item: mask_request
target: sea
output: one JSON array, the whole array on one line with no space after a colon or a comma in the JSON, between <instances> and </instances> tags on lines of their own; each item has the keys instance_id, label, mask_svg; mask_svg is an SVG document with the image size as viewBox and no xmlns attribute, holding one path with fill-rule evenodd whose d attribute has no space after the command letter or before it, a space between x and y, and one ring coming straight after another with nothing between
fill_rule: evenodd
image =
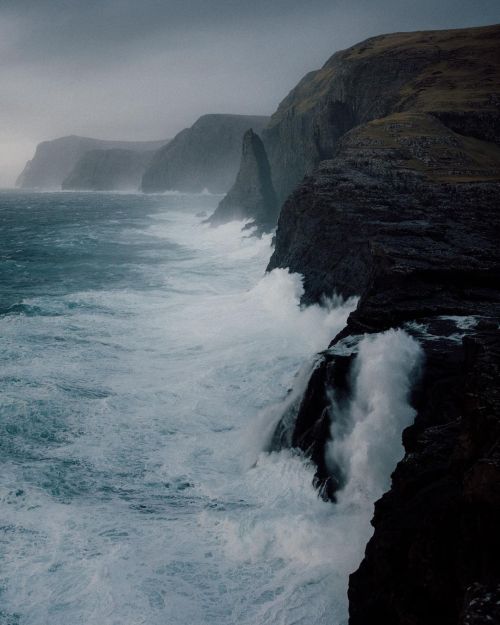
<instances>
[{"instance_id":1,"label":"sea","mask_svg":"<svg viewBox=\"0 0 500 625\"><path fill-rule=\"evenodd\" d=\"M352 425L338 434L328 450L352 477L336 504L322 500L313 484L314 466L297 450L270 451L269 442L278 420L303 391L320 352L343 327L356 302L333 296L320 305L302 306L303 277L284 268L265 273L273 245L272 234L256 237L238 221L214 229L202 222L216 207L221 196L171 193L161 195L2 191L0 197L0 625L337 625L347 623L347 576L358 567L372 530L373 503L389 485L391 472L401 455L400 430L414 418L406 396L419 348L409 336L395 332L360 339L354 399L345 410Z\"/></svg>"}]
</instances>

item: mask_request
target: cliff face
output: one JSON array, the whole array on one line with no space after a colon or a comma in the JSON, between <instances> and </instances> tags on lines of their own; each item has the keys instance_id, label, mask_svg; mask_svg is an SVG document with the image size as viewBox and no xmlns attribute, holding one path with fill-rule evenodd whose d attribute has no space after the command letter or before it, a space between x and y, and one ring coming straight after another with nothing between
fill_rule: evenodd
<instances>
[{"instance_id":1,"label":"cliff face","mask_svg":"<svg viewBox=\"0 0 500 625\"><path fill-rule=\"evenodd\" d=\"M460 135L447 128L432 116L413 114L396 114L354 129L339 142L336 159L322 162L316 172L293 193L283 207L278 224L275 250L268 268L288 267L305 275L306 301L315 301L334 290L345 296L363 293L373 270L374 259L379 259L381 269L386 247L395 255L401 249L404 255L409 246L418 246L422 276L462 271L463 275L449 280L450 286L465 278L494 243L482 250L471 232L478 228L488 229L488 221L477 223L481 211L485 220L496 220L496 195L500 178L500 148L495 144ZM436 240L457 240L462 249L459 265L438 248ZM400 266L401 282L397 286L387 283L387 293L406 290L415 284L406 285L404 256ZM415 297L415 316L425 304ZM452 301L464 302L460 291ZM362 318L369 324L371 311ZM467 213L457 207L468 207ZM443 302L443 296L440 292L437 297Z\"/></svg>"},{"instance_id":2,"label":"cliff face","mask_svg":"<svg viewBox=\"0 0 500 625\"><path fill-rule=\"evenodd\" d=\"M452 129L470 136L497 142L500 132L497 114L500 73L498 62L498 26L470 29L393 34L373 38L333 55L321 69L307 75L279 106L264 134L264 141L269 157L278 198L283 201L302 179L305 174L310 174L320 161L333 157L339 138L355 126L397 112L432 113Z\"/></svg>"},{"instance_id":3,"label":"cliff face","mask_svg":"<svg viewBox=\"0 0 500 625\"><path fill-rule=\"evenodd\" d=\"M250 129L244 134L240 167L235 183L228 193L219 204L216 210L209 220L212 225L218 225L232 220L251 219L253 223L261 229L269 229L275 226L278 214L278 205L271 178L271 174L268 159L261 139Z\"/></svg>"},{"instance_id":4,"label":"cliff face","mask_svg":"<svg viewBox=\"0 0 500 625\"><path fill-rule=\"evenodd\" d=\"M290 197L281 214L273 263L280 259L306 275L307 298L312 302L334 287L345 296L360 292L362 298L345 331L338 337L311 379L292 434L292 444L310 454L317 466L317 480L325 495L333 499L341 478L331 474L325 463L325 447L331 435L326 409L332 403L328 388L348 394L352 360L333 352L340 340L351 340L363 333L403 326L423 343L426 357L423 378L412 399L417 412L416 424L404 433L406 456L394 472L392 488L377 505L374 519L375 533L368 546L365 560L350 582L351 624L373 622L420 625L456 624L472 587L486 596L490 588L500 580L500 467L497 456L500 445L500 395L498 386L500 302L500 253L498 248L500 185L496 182L484 181L456 183L433 182L407 168L403 159L397 169L389 151L376 158L340 158L327 162ZM474 316L477 325L467 328L469 316ZM458 317L463 329L448 317Z\"/></svg>"},{"instance_id":5,"label":"cliff face","mask_svg":"<svg viewBox=\"0 0 500 625\"><path fill-rule=\"evenodd\" d=\"M183 130L164 148L158 151L144 174L142 181L142 190L148 192L159 192L167 190L176 190L186 192L201 192L206 189L214 193L226 193L234 182L240 161L242 136L250 127L259 134L270 119L266 117L238 115L210 114L202 117L190 128Z\"/></svg>"},{"instance_id":6,"label":"cliff face","mask_svg":"<svg viewBox=\"0 0 500 625\"><path fill-rule=\"evenodd\" d=\"M350 577L350 624L365 624L368 620L405 625L416 623L441 625L498 622L500 593L500 455L500 344L498 306L472 329L458 329L458 334L465 335L461 342L456 338L457 328L448 330L448 339L421 337L426 353L425 375L415 390L413 402L417 410L416 423L405 431L403 437L406 454L394 473L391 490L376 503L373 522L375 532L359 570ZM426 332L446 334L433 317L427 323Z\"/></svg>"},{"instance_id":7,"label":"cliff face","mask_svg":"<svg viewBox=\"0 0 500 625\"><path fill-rule=\"evenodd\" d=\"M111 149L107 150L92 150L86 153L79 159L71 172L62 182L62 190L92 190L96 191L109 190L138 190L140 185L143 173L153 158L154 151L139 151L120 149Z\"/></svg>"},{"instance_id":8,"label":"cliff face","mask_svg":"<svg viewBox=\"0 0 500 625\"><path fill-rule=\"evenodd\" d=\"M323 294L361 295L358 306L349 318L347 327L332 343L312 375L288 442L311 456L317 467L316 481L324 497L334 500L344 477L325 462L325 450L336 415L331 392L346 398L351 392L353 359L341 346L355 344L361 335L401 327L421 341L425 356L422 374L411 399L418 416L403 436L405 455L392 476L392 487L375 506L374 532L359 570L350 577L350 624L383 623L389 625L443 625L498 622L500 591L500 403L499 369L500 363L500 214L499 81L486 78L499 75L500 55L492 53L492 42L500 40L500 27L442 33L423 33L382 37L354 47L367 75L379 76L376 58L393 61L392 76L404 78L392 96L379 100L376 84L354 108L382 116L358 125L332 141L333 158L325 161L292 193L282 208L270 268L286 267L305 275L305 302L318 302ZM343 101L351 101L350 89L360 96L359 63L350 58L341 69L335 60L335 76L342 75ZM295 93L295 113L283 113L283 120L309 114L309 75ZM310 145L308 134L302 136L302 146ZM290 144L288 137L280 154L286 154ZM435 54L445 64L436 69ZM417 72L408 88L408 73ZM403 44L409 56L400 56ZM306 101L296 100L301 92Z\"/></svg>"},{"instance_id":9,"label":"cliff face","mask_svg":"<svg viewBox=\"0 0 500 625\"><path fill-rule=\"evenodd\" d=\"M28 162L16 183L18 187L38 189L60 189L63 181L67 178L79 160L86 153L92 150L121 149L139 151L147 151L156 150L165 144L166 140L162 141L142 142L110 141L74 136L69 136L40 143L37 147L33 159Z\"/></svg>"}]
</instances>

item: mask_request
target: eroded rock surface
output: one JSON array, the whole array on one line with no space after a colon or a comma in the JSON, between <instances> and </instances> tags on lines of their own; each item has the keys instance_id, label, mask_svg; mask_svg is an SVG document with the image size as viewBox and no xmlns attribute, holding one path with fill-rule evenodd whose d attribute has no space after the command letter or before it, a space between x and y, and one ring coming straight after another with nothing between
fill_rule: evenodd
<instances>
[{"instance_id":1,"label":"eroded rock surface","mask_svg":"<svg viewBox=\"0 0 500 625\"><path fill-rule=\"evenodd\" d=\"M454 184L417 181L394 183L361 168L346 169L346 163L326 162L313 177L306 180L287 202L280 218L273 267L280 262L306 275L306 301L316 301L334 288L345 296L361 293L360 303L337 341L401 326L421 340L425 353L424 375L412 398L418 417L404 435L406 455L394 473L392 489L377 503L374 521L375 531L360 569L350 578L351 625L379 622L397 625L444 625L457 623L469 587L473 584L493 584L500 580L500 387L500 291L500 254L498 245L500 184L488 182ZM323 495L333 500L343 476L334 474L325 462L325 448L330 438L330 389L349 394L351 358L327 352L313 375L301 405L291 442L312 457L317 467L316 479ZM462 332L446 317L466 318L473 315L479 325Z\"/></svg>"},{"instance_id":2,"label":"eroded rock surface","mask_svg":"<svg viewBox=\"0 0 500 625\"><path fill-rule=\"evenodd\" d=\"M219 204L216 210L209 220L212 225L218 225L230 221L248 219L260 230L268 230L275 227L278 214L278 203L272 182L269 164L263 144L259 136L250 129L244 134L240 167L235 183L228 193Z\"/></svg>"},{"instance_id":3,"label":"eroded rock surface","mask_svg":"<svg viewBox=\"0 0 500 625\"><path fill-rule=\"evenodd\" d=\"M357 126L396 113L427 113L439 118L446 126L459 133L497 143L500 136L498 116L500 75L498 48L500 30L498 26L453 30L390 34L369 39L333 55L321 69L308 73L281 103L263 135L271 166L276 193L282 203L306 175L311 174L320 161L332 158L339 140L345 133Z\"/></svg>"},{"instance_id":4,"label":"eroded rock surface","mask_svg":"<svg viewBox=\"0 0 500 625\"><path fill-rule=\"evenodd\" d=\"M276 132L284 132L283 165L294 148L300 164L282 184L285 188L326 153L328 157L288 196L279 218L275 249L268 268L286 267L305 276L305 303L319 302L324 294L360 295L359 305L349 318L347 327L333 342L312 375L289 442L310 456L317 466L316 481L324 497L334 500L344 477L325 463L325 448L331 437L332 408L330 390L349 396L352 358L335 350L344 341L354 341L364 334L402 327L421 341L425 356L422 376L411 397L418 416L403 436L405 455L392 476L392 488L375 504L374 532L359 570L350 577L350 625L454 625L465 623L499 623L495 598L500 580L500 244L500 153L498 143L499 99L497 95L500 57L491 53L500 35L500 27L445 33L405 34L373 39L336 56L321 72L305 78L280 112ZM378 85L367 83L371 66L373 81L379 80L388 97L379 97ZM318 141L312 141L314 123L318 128ZM297 128L310 128L300 140Z\"/></svg>"}]
</instances>

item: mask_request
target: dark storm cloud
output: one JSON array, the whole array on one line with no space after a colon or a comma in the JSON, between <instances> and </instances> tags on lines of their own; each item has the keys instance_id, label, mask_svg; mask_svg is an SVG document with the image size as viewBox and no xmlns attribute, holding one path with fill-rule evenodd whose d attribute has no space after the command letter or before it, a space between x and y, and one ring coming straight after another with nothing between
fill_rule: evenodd
<instances>
[{"instance_id":1,"label":"dark storm cloud","mask_svg":"<svg viewBox=\"0 0 500 625\"><path fill-rule=\"evenodd\" d=\"M383 32L478 25L500 21L499 0L440 0L379 0L87 0L0 0L0 102L3 123L0 127L0 184L10 181L38 140L70 133L138 139L170 136L205 112L270 113L304 73L321 65L334 52L359 40Z\"/></svg>"}]
</instances>

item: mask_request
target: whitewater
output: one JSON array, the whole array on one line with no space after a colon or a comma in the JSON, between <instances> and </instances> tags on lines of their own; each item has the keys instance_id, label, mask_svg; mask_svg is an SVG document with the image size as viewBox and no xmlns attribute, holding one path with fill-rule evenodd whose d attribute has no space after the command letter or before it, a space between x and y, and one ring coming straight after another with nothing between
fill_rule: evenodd
<instances>
[{"instance_id":1,"label":"whitewater","mask_svg":"<svg viewBox=\"0 0 500 625\"><path fill-rule=\"evenodd\" d=\"M302 278L283 269L264 274L271 251L271 236L250 237L239 222L213 229L201 223L221 198L208 195L135 195L4 192L0 194L1 231L0 330L1 375L0 380L0 624L5 625L339 625L347 622L347 576L358 567L371 531L372 504L390 484L390 474L401 455L401 431L414 417L406 398L420 357L417 343L401 331L360 339L353 400L344 410L346 420L327 451L349 478L337 505L321 500L312 485L314 469L297 451L267 452L269 437L282 412L303 391L317 355L343 327L356 302L334 299L302 309Z\"/></svg>"}]
</instances>

